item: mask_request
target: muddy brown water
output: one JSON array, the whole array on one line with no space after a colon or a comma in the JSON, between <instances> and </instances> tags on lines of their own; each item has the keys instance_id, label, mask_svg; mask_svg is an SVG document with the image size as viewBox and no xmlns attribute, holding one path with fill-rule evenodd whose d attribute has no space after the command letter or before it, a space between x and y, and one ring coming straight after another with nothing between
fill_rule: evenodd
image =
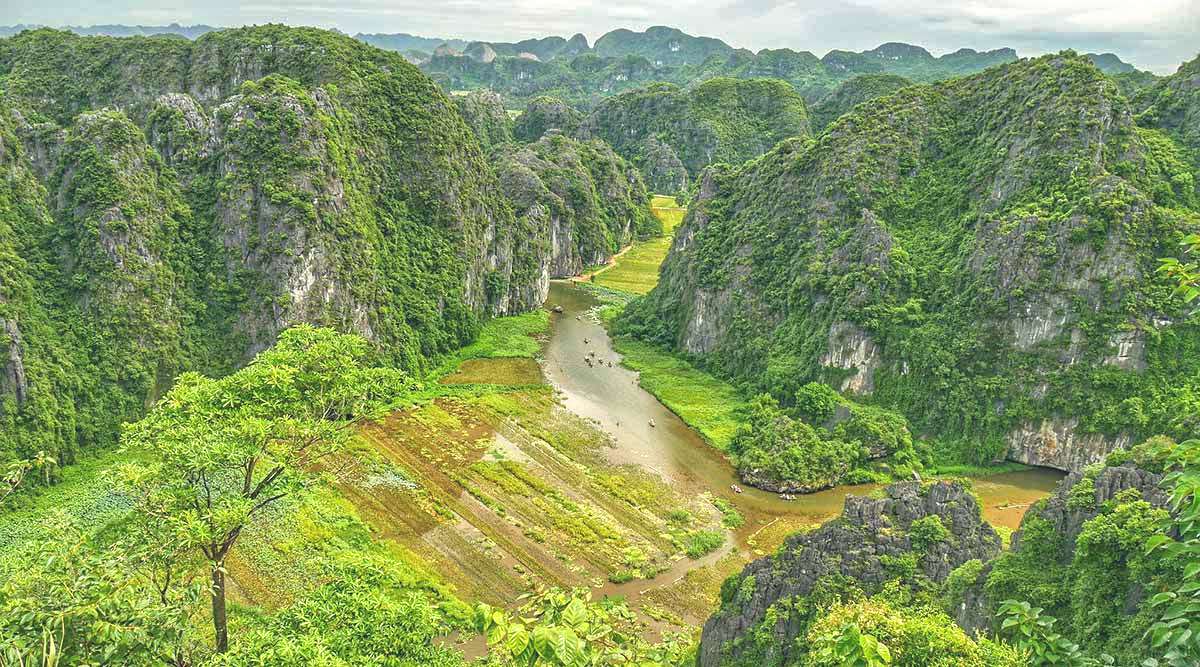
<instances>
[{"instance_id":1,"label":"muddy brown water","mask_svg":"<svg viewBox=\"0 0 1200 667\"><path fill-rule=\"evenodd\" d=\"M735 493L731 486L739 483L734 470L723 455L638 384L638 373L622 367L607 332L593 313L598 303L593 295L573 283L555 281L551 286L547 307L562 306L563 312L553 314L552 333L545 351L543 369L549 381L559 390L565 407L595 421L613 437L614 445L606 454L613 463L639 465L656 472L685 495L706 492L729 499L748 520L737 536L740 547L745 547L748 536L780 516L818 524L840 514L847 494L866 495L879 485L843 486L785 501L774 494L742 485L743 493ZM1050 469L1034 469L1001 473L973 480L982 505L984 518L994 525L1016 529L1028 505L1049 494L1064 474ZM592 365L585 360L595 351Z\"/></svg>"}]
</instances>

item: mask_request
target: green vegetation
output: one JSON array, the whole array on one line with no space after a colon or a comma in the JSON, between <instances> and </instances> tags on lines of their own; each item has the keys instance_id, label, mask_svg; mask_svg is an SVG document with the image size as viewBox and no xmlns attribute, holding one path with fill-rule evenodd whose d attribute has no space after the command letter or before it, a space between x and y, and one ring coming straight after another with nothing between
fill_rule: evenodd
<instances>
[{"instance_id":1,"label":"green vegetation","mask_svg":"<svg viewBox=\"0 0 1200 667\"><path fill-rule=\"evenodd\" d=\"M362 366L370 347L362 338L302 327L286 331L279 343L245 368L218 381L187 373L147 418L127 429L125 450L101 462L70 467L64 482L30 501L38 524L25 526L10 515L1 526L7 535L15 530L20 540L0 558L0 654L12 664L250 665L266 654L298 664L332 656L380 666L406 656L426 664L451 665L462 662L455 651L433 647L432 638L465 621L465 609L404 552L378 544L350 507L321 480L308 475L311 465L349 440L348 422L368 416L370 406L402 400L412 388L399 372ZM226 625L224 583L227 577L237 582L237 600L282 610L272 615L235 606ZM348 618L396 630L384 637L336 633ZM237 637L225 655L214 655L204 644L223 650L226 629ZM204 607L212 603L213 631L203 631Z\"/></svg>"},{"instance_id":2,"label":"green vegetation","mask_svg":"<svg viewBox=\"0 0 1200 667\"><path fill-rule=\"evenodd\" d=\"M363 366L369 346L362 338L299 326L284 333L276 345L245 368L217 381L192 373L183 374L149 416L124 430L121 443L127 448L148 452L152 465L127 467L124 474L146 525L137 527L152 539L179 540L198 549L206 559L211 577L212 613L218 654L228 651L226 596L226 560L238 539L260 512L299 487L301 475L345 446L355 425L416 388L401 372ZM174 554L164 564L166 580L172 579Z\"/></svg>"},{"instance_id":3,"label":"green vegetation","mask_svg":"<svg viewBox=\"0 0 1200 667\"><path fill-rule=\"evenodd\" d=\"M475 628L485 636L499 665L525 667L569 667L618 664L643 665L681 665L687 650L685 643L678 636L658 645L651 645L641 639L636 617L623 602L608 600L592 603L590 591L549 590L531 598L514 616L486 605L478 605L475 614Z\"/></svg>"},{"instance_id":4,"label":"green vegetation","mask_svg":"<svg viewBox=\"0 0 1200 667\"><path fill-rule=\"evenodd\" d=\"M583 119L583 115L560 100L547 96L541 96L530 100L516 121L513 133L516 139L523 142L533 142L539 140L548 130L558 130L567 135L574 135Z\"/></svg>"},{"instance_id":5,"label":"green vegetation","mask_svg":"<svg viewBox=\"0 0 1200 667\"><path fill-rule=\"evenodd\" d=\"M674 230L683 219L686 208L677 206L674 198L656 195L651 200L651 210L662 226L663 235L637 242L616 260L612 266L597 273L591 282L607 289L639 295L647 293L657 284L659 269L672 244Z\"/></svg>"},{"instance_id":6,"label":"green vegetation","mask_svg":"<svg viewBox=\"0 0 1200 667\"><path fill-rule=\"evenodd\" d=\"M831 92L812 105L812 125L815 133L820 133L835 120L859 104L892 93L913 83L902 76L890 74L869 74L858 76L841 84Z\"/></svg>"},{"instance_id":7,"label":"green vegetation","mask_svg":"<svg viewBox=\"0 0 1200 667\"><path fill-rule=\"evenodd\" d=\"M673 28L656 26L639 33L622 28L603 35L590 50L580 35L567 42L559 37L523 41L522 45L487 44L496 57L486 61L487 50L460 43L452 45L455 52L420 56L422 68L449 90L492 89L514 101L552 95L580 108L591 108L607 96L659 82L689 85L720 77L747 79L767 77L785 80L811 102L816 102L846 81L861 75L893 74L918 82L938 81L973 73L1018 59L1012 48L981 52L966 48L935 58L924 49L906 44L889 43L861 53L833 50L821 59L810 52L787 49L763 49L755 53L734 47L714 38L692 36ZM369 42L402 51L415 48L426 53L436 48L407 36L365 36ZM540 55L537 61L518 57L517 47Z\"/></svg>"},{"instance_id":8,"label":"green vegetation","mask_svg":"<svg viewBox=\"0 0 1200 667\"><path fill-rule=\"evenodd\" d=\"M513 141L513 123L499 95L491 91L474 91L466 93L452 95L453 99L463 120L474 133L482 148L487 151L496 146Z\"/></svg>"},{"instance_id":9,"label":"green vegetation","mask_svg":"<svg viewBox=\"0 0 1200 667\"><path fill-rule=\"evenodd\" d=\"M901 604L891 603L886 595L839 604L821 614L820 619L809 629L807 637L812 646L808 664L821 667L846 667L850 665L869 667L892 665L899 667L1018 667L1026 664L1017 650L987 639L975 640L969 637L943 612L933 607L915 604L901 596Z\"/></svg>"},{"instance_id":10,"label":"green vegetation","mask_svg":"<svg viewBox=\"0 0 1200 667\"><path fill-rule=\"evenodd\" d=\"M170 37L115 39L36 29L0 42L0 158L9 177L0 188L0 351L0 462L44 452L62 462L115 443L120 422L137 419L182 370L225 375L268 346L290 323L309 322L369 334L381 360L419 375L437 366L438 359L472 340L486 316L536 307L541 261L515 217L475 137L438 86L398 56L328 31L274 25L206 33L194 42Z\"/></svg>"},{"instance_id":11,"label":"green vegetation","mask_svg":"<svg viewBox=\"0 0 1200 667\"><path fill-rule=\"evenodd\" d=\"M747 411L747 403L737 389L656 346L626 338L616 338L613 347L622 357L622 365L638 372L640 385L652 394L696 431L710 444L723 451L727 450Z\"/></svg>"},{"instance_id":12,"label":"green vegetation","mask_svg":"<svg viewBox=\"0 0 1200 667\"><path fill-rule=\"evenodd\" d=\"M725 543L725 536L721 531L711 530L700 530L689 532L684 539L684 554L693 559L698 559L720 548Z\"/></svg>"},{"instance_id":13,"label":"green vegetation","mask_svg":"<svg viewBox=\"0 0 1200 667\"><path fill-rule=\"evenodd\" d=\"M639 173L601 141L577 141L560 134L551 134L525 146L511 145L499 148L491 154L503 188L512 203L521 226L532 231L524 243L539 256L546 257L550 277L559 278L578 275L588 266L602 264L635 239L643 239L661 234L661 225L648 208L649 197Z\"/></svg>"},{"instance_id":14,"label":"green vegetation","mask_svg":"<svg viewBox=\"0 0 1200 667\"><path fill-rule=\"evenodd\" d=\"M614 96L601 102L584 121L580 129L581 135L603 139L642 171L651 190L664 194L678 194L686 187L677 176L676 163L682 164L684 178L696 178L706 165L724 162L738 164L764 153L781 140L811 134L806 103L791 86L779 80L715 78L687 90L670 84L660 84Z\"/></svg>"},{"instance_id":15,"label":"green vegetation","mask_svg":"<svg viewBox=\"0 0 1200 667\"><path fill-rule=\"evenodd\" d=\"M615 331L673 350L718 375L790 407L799 388L814 380L857 395L856 400L898 413L933 442L928 459L941 464L983 464L1008 454L1009 435L1022 427L1035 432L1044 421L1111 444L1118 436L1144 438L1161 432L1181 439L1194 430L1200 358L1194 321L1172 296L1167 277L1155 273L1159 257L1176 256L1177 241L1200 226L1192 169L1182 148L1159 132L1135 126L1125 115L1103 132L1112 109L1130 109L1111 81L1086 60L1068 52L995 68L984 73L929 86L913 86L862 105L842 117L815 142L791 140L739 168L712 170L710 194L692 203L682 231L692 240L667 257L656 289L627 307ZM1028 438L1013 455L1067 468L1069 452L1043 453ZM1123 357L1117 351L1127 340L1140 349ZM985 202L978 192L998 193Z\"/></svg>"}]
</instances>

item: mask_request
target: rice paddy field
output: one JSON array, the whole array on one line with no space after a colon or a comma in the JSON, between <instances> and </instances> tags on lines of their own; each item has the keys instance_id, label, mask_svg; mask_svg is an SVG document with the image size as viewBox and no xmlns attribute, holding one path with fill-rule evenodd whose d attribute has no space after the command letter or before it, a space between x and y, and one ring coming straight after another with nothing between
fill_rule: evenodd
<instances>
[{"instance_id":1,"label":"rice paddy field","mask_svg":"<svg viewBox=\"0 0 1200 667\"><path fill-rule=\"evenodd\" d=\"M613 265L596 273L591 282L602 287L638 295L646 294L657 284L659 269L671 246L674 230L683 221L687 208L678 206L675 198L657 195L652 198L651 206L653 214L661 220L664 232L663 236L636 243L617 259Z\"/></svg>"}]
</instances>

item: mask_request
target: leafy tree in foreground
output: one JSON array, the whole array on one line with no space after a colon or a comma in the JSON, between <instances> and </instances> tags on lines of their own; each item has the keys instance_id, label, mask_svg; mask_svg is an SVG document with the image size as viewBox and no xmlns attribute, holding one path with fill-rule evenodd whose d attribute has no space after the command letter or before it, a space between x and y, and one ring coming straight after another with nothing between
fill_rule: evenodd
<instances>
[{"instance_id":1,"label":"leafy tree in foreground","mask_svg":"<svg viewBox=\"0 0 1200 667\"><path fill-rule=\"evenodd\" d=\"M132 667L183 666L189 664L189 637L190 619L202 589L173 572L178 581L163 589L162 563L177 563L177 558L165 558L162 550L171 546L143 540L141 536L118 530L118 538L110 541L82 530L64 514L55 513L45 519L51 529L47 538L0 561L0 666L121 665Z\"/></svg>"},{"instance_id":2,"label":"leafy tree in foreground","mask_svg":"<svg viewBox=\"0 0 1200 667\"><path fill-rule=\"evenodd\" d=\"M0 477L0 507L20 487L29 474L40 471L44 473L48 479L50 469L57 463L44 452L40 452L31 459L20 459L8 463L4 472Z\"/></svg>"},{"instance_id":3,"label":"leafy tree in foreground","mask_svg":"<svg viewBox=\"0 0 1200 667\"><path fill-rule=\"evenodd\" d=\"M1148 604L1161 615L1148 632L1153 648L1163 651L1162 660L1151 658L1142 663L1147 667L1169 666L1176 667L1200 664L1200 440L1193 439L1179 444L1170 450L1166 463L1167 474L1161 483L1168 491L1172 518L1162 534L1154 536L1147 541L1147 552L1187 562L1182 580L1151 598ZM1200 263L1194 260L1183 262L1173 259L1163 259L1161 269L1179 282L1178 294L1188 303L1200 302ZM1194 257L1200 254L1200 235L1190 235L1183 240L1184 249Z\"/></svg>"},{"instance_id":4,"label":"leafy tree in foreground","mask_svg":"<svg viewBox=\"0 0 1200 667\"><path fill-rule=\"evenodd\" d=\"M275 347L261 354L245 368L217 381L191 372L179 377L174 387L143 420L129 426L123 434L124 447L148 451L155 463L147 467L126 467L125 479L135 491L139 510L146 519L157 522L189 548L199 550L209 565L215 648L220 654L228 650L225 561L240 535L265 508L297 488L315 465L341 448L352 435L352 425L371 417L414 386L402 372L367 366L369 343L360 337L302 325L282 333Z\"/></svg>"},{"instance_id":5,"label":"leafy tree in foreground","mask_svg":"<svg viewBox=\"0 0 1200 667\"><path fill-rule=\"evenodd\" d=\"M1032 667L1054 666L1061 665L1065 667L1090 667L1096 665L1110 665L1114 663L1110 656L1104 655L1098 660L1087 657L1077 645L1053 630L1057 619L1042 613L1043 609L1022 601L1006 600L1000 604L999 614L1003 619L1000 629L1010 634L1016 647L1027 655Z\"/></svg>"},{"instance_id":6,"label":"leafy tree in foreground","mask_svg":"<svg viewBox=\"0 0 1200 667\"><path fill-rule=\"evenodd\" d=\"M618 665L641 667L681 664L687 648L682 640L671 638L659 645L652 645L641 639L637 616L622 602L605 601L593 603L587 590L567 591L552 589L532 596L513 619L504 611L483 604L477 605L475 619L476 630L485 635L493 660L501 665L523 667L584 667Z\"/></svg>"}]
</instances>

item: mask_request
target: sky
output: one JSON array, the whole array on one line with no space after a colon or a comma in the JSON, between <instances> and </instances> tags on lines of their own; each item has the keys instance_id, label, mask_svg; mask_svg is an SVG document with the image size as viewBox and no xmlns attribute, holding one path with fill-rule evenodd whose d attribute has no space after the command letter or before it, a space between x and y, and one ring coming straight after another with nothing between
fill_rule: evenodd
<instances>
[{"instance_id":1,"label":"sky","mask_svg":"<svg viewBox=\"0 0 1200 667\"><path fill-rule=\"evenodd\" d=\"M831 49L864 50L892 40L922 45L936 55L965 47L983 50L1008 46L1024 57L1071 47L1081 52L1112 52L1141 68L1165 74L1200 53L1200 0L712 0L385 0L143 0L0 0L0 24L88 25L112 23L158 25L171 23L231 26L270 22L337 28L345 32L404 32L426 36L491 41L509 41L556 34L568 37L580 31L592 41L609 30L621 27L640 30L652 25L671 25L691 34L717 37L737 47L757 49L787 47L822 55Z\"/></svg>"}]
</instances>

